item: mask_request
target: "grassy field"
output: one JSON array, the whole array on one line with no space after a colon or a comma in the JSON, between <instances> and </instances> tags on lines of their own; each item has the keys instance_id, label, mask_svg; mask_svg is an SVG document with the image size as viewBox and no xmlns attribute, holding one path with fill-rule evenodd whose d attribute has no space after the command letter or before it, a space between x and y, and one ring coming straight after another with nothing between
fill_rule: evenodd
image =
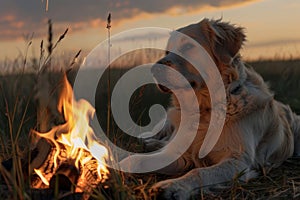
<instances>
[{"instance_id":1,"label":"grassy field","mask_svg":"<svg viewBox=\"0 0 300 200\"><path fill-rule=\"evenodd\" d=\"M30 199L29 181L23 178L22 166L21 159L30 147L31 135L29 134L31 129L36 129L37 119L37 112L35 94L36 93L35 86L37 82L35 69L30 73L22 73L22 67L12 70L18 73L3 73L0 78L0 162L10 158L15 162L9 176L10 180L3 178L7 176L3 166L0 166L0 187L10 188L10 193L9 198L16 199ZM217 190L210 194L204 194L198 198L211 199L285 199L300 198L300 160L296 158L292 158L283 164L281 168L275 169L269 174L250 181L249 183L243 183L238 180L234 180L226 186ZM270 87L274 92L275 98L285 103L289 104L296 113L300 114L300 92L297 91L300 87L300 60L292 60L276 61L271 60L267 61L259 61L248 63L250 65L264 77L265 81L269 82ZM112 172L110 180L106 182L110 189L104 189L102 184L95 193L95 198L120 199L145 199L149 197L148 190L152 183L164 178L156 175L150 174L135 176L118 172ZM145 125L149 122L148 111L151 105L156 104L160 104L167 108L169 101L169 96L165 94L161 94L153 84L144 86L133 93L130 103L130 113L134 121L138 124ZM102 127L106 131L107 107L107 91L106 78L104 75L99 83L96 98L96 113ZM111 125L111 130L108 135L111 141L123 148L140 152L142 148L135 139L125 135L112 120ZM112 89L116 82L128 69L124 67L122 68L116 68L111 70L111 85ZM74 82L75 73L70 72L69 77L70 82ZM0 199L8 198L5 194L1 192L3 188L0 188ZM88 74L94 73L92 69L84 72Z\"/></svg>"}]
</instances>

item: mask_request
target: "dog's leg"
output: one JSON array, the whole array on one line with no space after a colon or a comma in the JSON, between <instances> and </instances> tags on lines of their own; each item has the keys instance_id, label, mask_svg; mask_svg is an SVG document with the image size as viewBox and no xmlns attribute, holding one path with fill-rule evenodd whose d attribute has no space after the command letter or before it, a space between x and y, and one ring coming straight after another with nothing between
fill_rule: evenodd
<instances>
[{"instance_id":1,"label":"dog's leg","mask_svg":"<svg viewBox=\"0 0 300 200\"><path fill-rule=\"evenodd\" d=\"M144 148L146 152L154 151L160 149L166 145L173 137L176 133L181 120L180 116L181 116L180 110L174 109L176 108L172 108L168 110L167 119L161 121L155 126L151 132L144 133L140 135L141 142L144 144Z\"/></svg>"},{"instance_id":2,"label":"dog's leg","mask_svg":"<svg viewBox=\"0 0 300 200\"><path fill-rule=\"evenodd\" d=\"M140 140L144 146L145 151L150 152L150 151L154 151L160 149L166 145L172 137L173 136L174 128L169 120L164 121L163 119L162 121L158 123L159 124L155 126L152 132L148 132L144 133L139 136ZM153 133L156 133L154 136Z\"/></svg>"},{"instance_id":3,"label":"dog's leg","mask_svg":"<svg viewBox=\"0 0 300 200\"><path fill-rule=\"evenodd\" d=\"M234 159L230 159L221 163L217 165L205 168L196 168L190 171L183 176L175 179L170 179L156 183L152 188L153 192L157 193L158 199L162 198L169 199L188 199L192 196L197 195L201 191L201 187L208 186L225 182L230 181L237 176L242 172L245 173L240 177L243 179L247 179L254 178L257 174L256 172L249 169L249 165L242 162L242 161Z\"/></svg>"},{"instance_id":4,"label":"dog's leg","mask_svg":"<svg viewBox=\"0 0 300 200\"><path fill-rule=\"evenodd\" d=\"M137 173L154 172L162 174L170 175L174 175L181 174L188 171L193 163L188 159L185 159L185 157L178 154L177 155L173 152L168 151L171 149L173 150L173 148L172 147L170 148L166 148L159 152L151 154L135 155L129 156L124 159L119 163L122 171L123 170L128 172Z\"/></svg>"}]
</instances>

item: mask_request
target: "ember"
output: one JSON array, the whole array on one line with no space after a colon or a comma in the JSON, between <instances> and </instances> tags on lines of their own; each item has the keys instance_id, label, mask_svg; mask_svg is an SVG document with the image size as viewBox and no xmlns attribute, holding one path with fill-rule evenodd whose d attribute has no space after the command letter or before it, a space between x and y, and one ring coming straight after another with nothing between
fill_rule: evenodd
<instances>
[{"instance_id":1,"label":"ember","mask_svg":"<svg viewBox=\"0 0 300 200\"><path fill-rule=\"evenodd\" d=\"M109 172L106 166L106 160L108 157L108 149L96 141L97 140L92 128L89 125L89 120L93 117L95 110L88 102L82 99L77 102L73 96L73 90L65 75L63 81L63 86L57 107L59 112L63 115L66 123L53 127L49 132L43 133L35 131L37 135L53 144L50 152L43 164L39 168L34 170L38 178L32 180L32 188L51 188L60 187L58 189L78 192L89 191L99 183L106 181Z\"/></svg>"}]
</instances>

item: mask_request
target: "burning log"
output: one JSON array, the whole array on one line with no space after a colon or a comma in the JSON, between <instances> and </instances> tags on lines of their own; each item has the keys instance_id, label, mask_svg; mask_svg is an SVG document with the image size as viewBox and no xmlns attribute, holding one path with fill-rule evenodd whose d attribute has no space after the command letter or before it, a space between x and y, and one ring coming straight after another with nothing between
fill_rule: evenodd
<instances>
[{"instance_id":1,"label":"burning log","mask_svg":"<svg viewBox=\"0 0 300 200\"><path fill-rule=\"evenodd\" d=\"M57 155L58 159L55 165L54 158L58 151L55 147L53 147L45 160L42 165L39 169L35 169L35 173L32 177L31 184L33 188L48 188L48 187L53 189L57 187L60 190L66 191L83 192L91 192L99 183L108 179L109 169L99 171L98 161L86 150L80 150L76 153L77 157L82 159L77 159L68 158L67 150L61 145L60 146L59 154ZM77 186L74 189L73 186Z\"/></svg>"},{"instance_id":2,"label":"burning log","mask_svg":"<svg viewBox=\"0 0 300 200\"><path fill-rule=\"evenodd\" d=\"M60 79L62 79L62 73L57 74L56 79L53 80L53 75L44 69L42 73L39 74L37 78L36 91L37 92L35 97L37 101L37 128L39 132L46 132L50 130L54 124L54 121L63 121L62 116L58 112L56 107L58 100L59 95L62 91L62 85ZM52 146L46 139L42 137L38 137L36 140L36 145L32 152L35 151L38 153L31 158L29 173L32 173L34 169L36 169L40 167L46 159L49 154L51 150Z\"/></svg>"},{"instance_id":3,"label":"burning log","mask_svg":"<svg viewBox=\"0 0 300 200\"><path fill-rule=\"evenodd\" d=\"M40 122L40 128L43 127L43 132L34 131L35 134L41 138L47 143L46 147L51 147L44 151L40 151L41 153L36 160L30 167L34 170L35 173L31 182L32 188L49 188L54 190L57 189L61 191L81 192L90 193L100 182L104 182L108 177L109 172L106 166L106 159L108 155L108 150L102 145L98 143L92 129L89 125L89 120L93 115L95 110L87 101L83 100L76 101L73 97L73 91L66 77L64 75L60 88L60 95L56 105L61 116L63 116L64 122L59 125L54 126L49 130L46 125L41 126L44 122ZM48 117L42 117L47 122Z\"/></svg>"},{"instance_id":4,"label":"burning log","mask_svg":"<svg viewBox=\"0 0 300 200\"><path fill-rule=\"evenodd\" d=\"M65 191L75 191L76 186L78 178L79 178L80 172L75 165L75 163L71 160L69 160L61 164L55 173L50 180L50 185L48 186L52 189L58 188Z\"/></svg>"},{"instance_id":5,"label":"burning log","mask_svg":"<svg viewBox=\"0 0 300 200\"><path fill-rule=\"evenodd\" d=\"M83 100L76 101L73 97L73 91L65 75L59 83L51 84L47 73L45 77L40 76L41 81L37 84L39 88L37 93L38 109L37 107L38 131L32 131L37 139L33 144L35 146L24 160L24 174L30 177L31 189L30 191L32 199L53 199L55 191L66 193L79 194L84 193L80 196L87 200L93 188L108 180L109 170L106 166L106 160L108 157L108 150L96 140L96 137L92 129L89 125L89 120L93 115L95 110L87 101ZM11 168L12 163L10 161L1 163L6 168Z\"/></svg>"},{"instance_id":6,"label":"burning log","mask_svg":"<svg viewBox=\"0 0 300 200\"><path fill-rule=\"evenodd\" d=\"M30 154L31 159L30 164L29 173L32 173L34 169L36 169L40 167L45 161L50 152L52 147L50 143L45 139L41 137L37 143L36 147L31 151L31 156Z\"/></svg>"}]
</instances>

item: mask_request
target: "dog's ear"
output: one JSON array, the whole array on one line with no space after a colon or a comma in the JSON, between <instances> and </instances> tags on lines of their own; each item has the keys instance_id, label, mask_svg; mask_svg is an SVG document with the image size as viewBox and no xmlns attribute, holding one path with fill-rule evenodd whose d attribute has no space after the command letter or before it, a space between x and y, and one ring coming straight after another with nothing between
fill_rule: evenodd
<instances>
[{"instance_id":1,"label":"dog's ear","mask_svg":"<svg viewBox=\"0 0 300 200\"><path fill-rule=\"evenodd\" d=\"M240 27L237 27L228 23L222 22L219 20L211 20L205 19L200 22L202 31L206 34L209 43L210 49L213 55L215 60L223 64L229 64L233 57L237 55L243 44L246 39L246 37L244 33L244 29Z\"/></svg>"}]
</instances>

